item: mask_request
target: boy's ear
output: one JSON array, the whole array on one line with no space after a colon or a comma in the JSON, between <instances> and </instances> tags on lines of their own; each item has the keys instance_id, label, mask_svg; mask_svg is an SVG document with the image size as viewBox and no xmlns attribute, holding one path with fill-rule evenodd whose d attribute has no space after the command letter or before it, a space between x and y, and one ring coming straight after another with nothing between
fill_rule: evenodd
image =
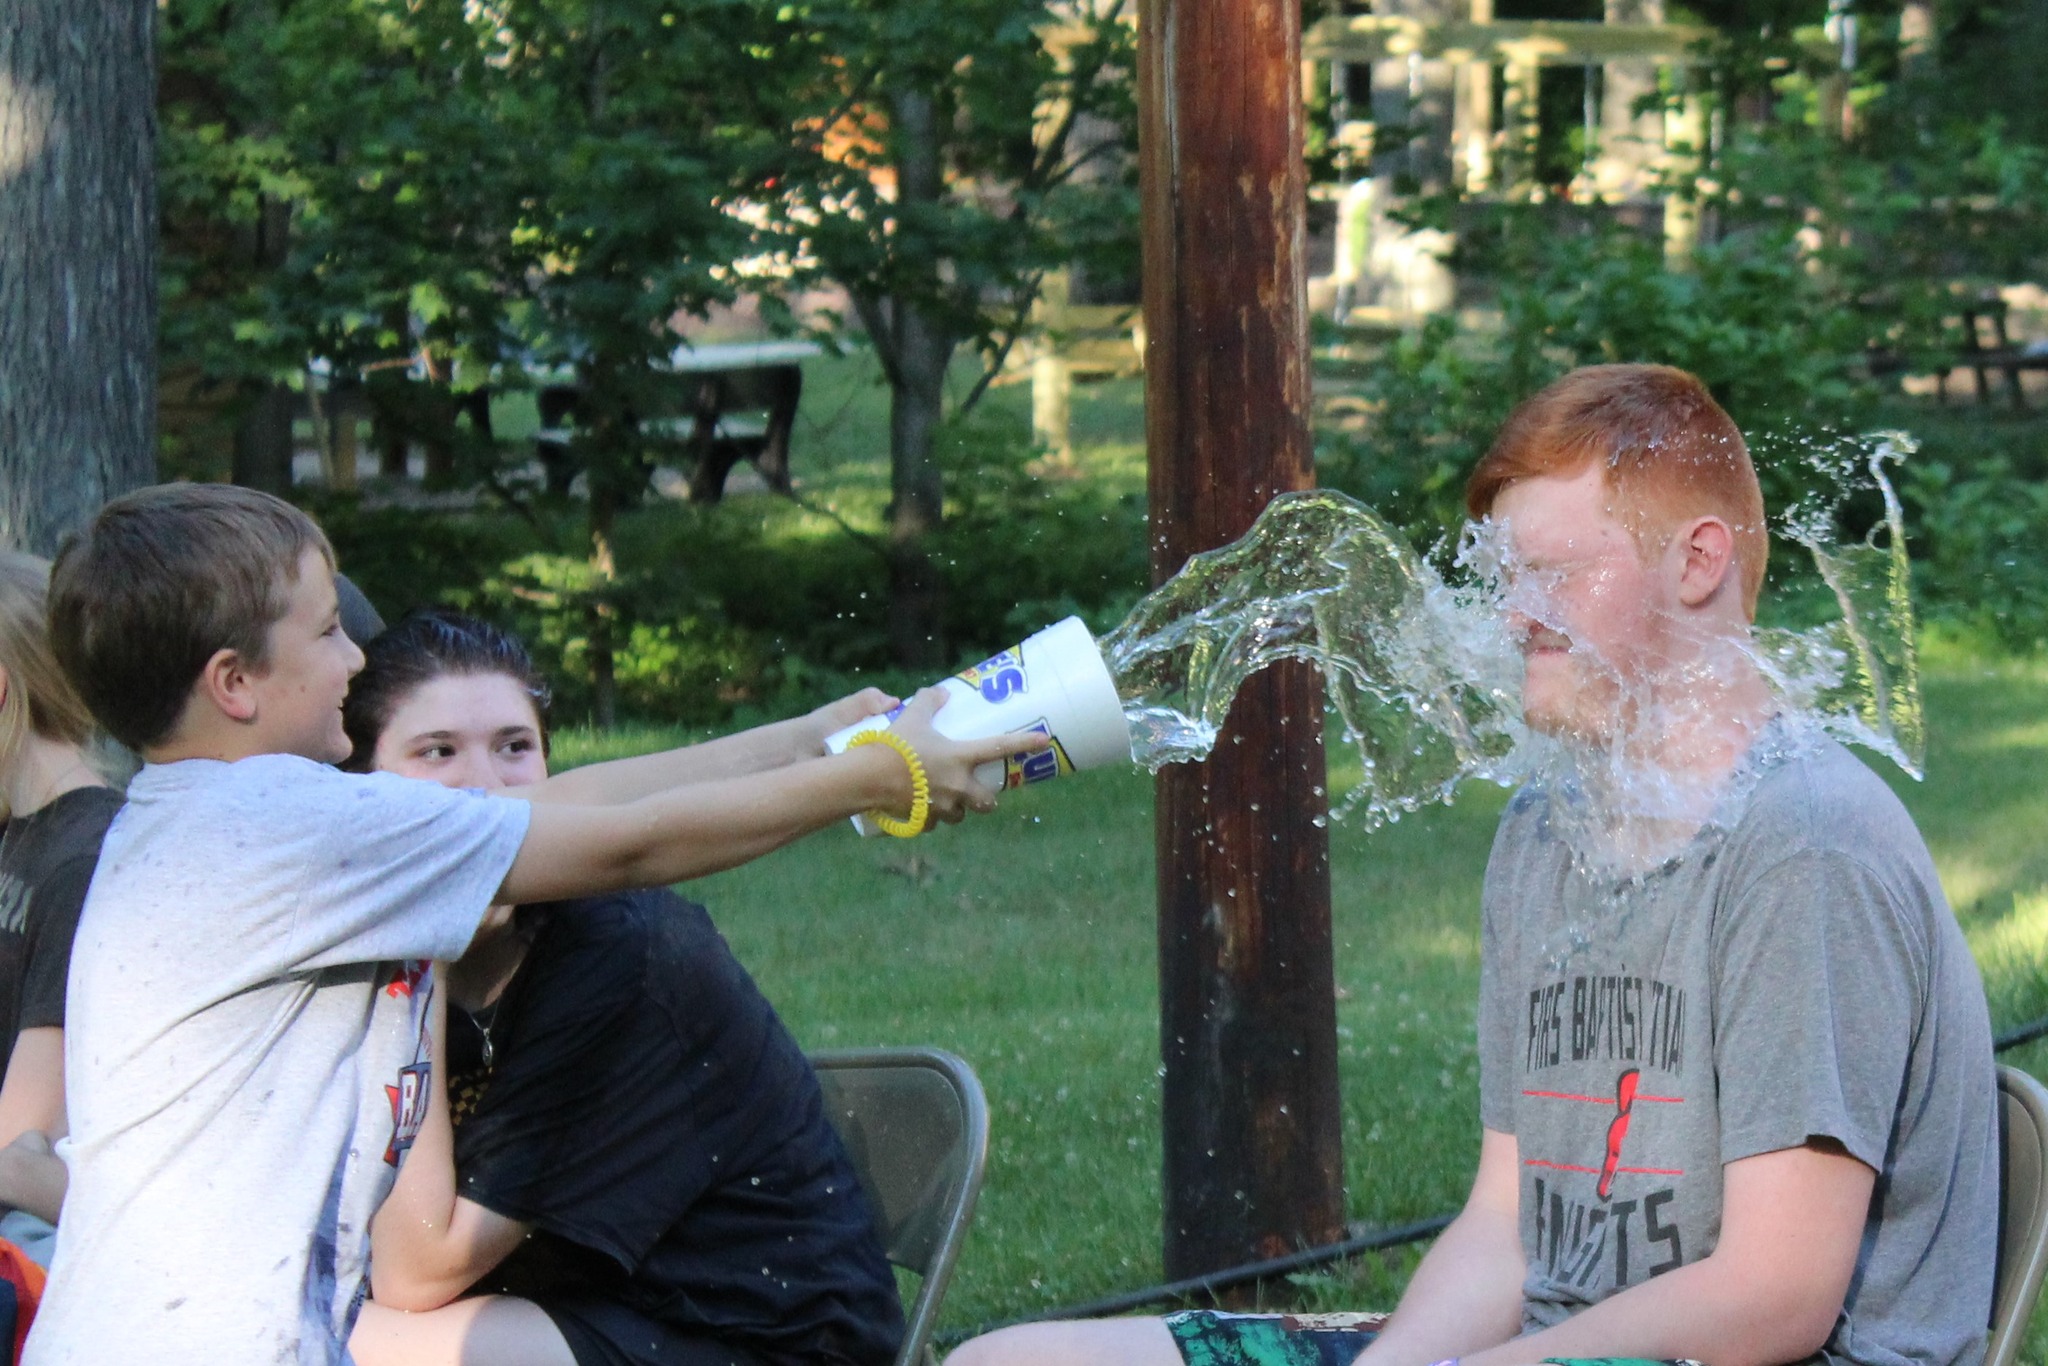
<instances>
[{"instance_id":1,"label":"boy's ear","mask_svg":"<svg viewBox=\"0 0 2048 1366\"><path fill-rule=\"evenodd\" d=\"M1710 600L1729 579L1734 557L1733 533L1720 517L1706 516L1694 520L1682 528L1677 542L1683 556L1678 588L1680 602L1687 607L1698 607Z\"/></svg>"},{"instance_id":2,"label":"boy's ear","mask_svg":"<svg viewBox=\"0 0 2048 1366\"><path fill-rule=\"evenodd\" d=\"M194 686L194 693L231 721L246 724L255 720L257 712L255 692L251 685L254 677L237 651L225 648L215 652L204 665Z\"/></svg>"}]
</instances>

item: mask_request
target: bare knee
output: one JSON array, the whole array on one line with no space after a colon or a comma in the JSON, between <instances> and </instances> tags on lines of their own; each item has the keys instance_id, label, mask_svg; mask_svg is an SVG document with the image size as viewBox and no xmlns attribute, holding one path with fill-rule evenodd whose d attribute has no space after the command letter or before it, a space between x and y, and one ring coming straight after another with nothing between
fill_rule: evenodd
<instances>
[{"instance_id":1,"label":"bare knee","mask_svg":"<svg viewBox=\"0 0 2048 1366\"><path fill-rule=\"evenodd\" d=\"M948 1357L946 1366L1181 1366L1181 1357L1162 1321L1154 1317L1026 1324L1002 1329L965 1342Z\"/></svg>"}]
</instances>

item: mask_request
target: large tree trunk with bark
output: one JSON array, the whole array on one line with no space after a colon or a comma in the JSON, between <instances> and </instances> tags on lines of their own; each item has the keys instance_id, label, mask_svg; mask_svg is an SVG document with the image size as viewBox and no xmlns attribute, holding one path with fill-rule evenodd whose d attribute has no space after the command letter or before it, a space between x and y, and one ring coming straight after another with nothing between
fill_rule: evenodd
<instances>
[{"instance_id":1,"label":"large tree trunk with bark","mask_svg":"<svg viewBox=\"0 0 2048 1366\"><path fill-rule=\"evenodd\" d=\"M0 7L0 543L47 554L109 497L154 479L156 403L155 0L6 0Z\"/></svg>"}]
</instances>

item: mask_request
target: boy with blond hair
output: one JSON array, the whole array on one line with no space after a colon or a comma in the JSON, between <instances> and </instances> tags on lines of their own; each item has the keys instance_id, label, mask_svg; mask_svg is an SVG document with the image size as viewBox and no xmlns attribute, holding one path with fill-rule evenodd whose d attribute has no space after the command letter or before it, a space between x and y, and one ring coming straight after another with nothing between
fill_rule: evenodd
<instances>
[{"instance_id":1,"label":"boy with blond hair","mask_svg":"<svg viewBox=\"0 0 2048 1366\"><path fill-rule=\"evenodd\" d=\"M369 1224L426 1089L429 960L460 958L491 904L540 902L681 880L736 865L856 812L915 810L921 771L932 816L950 821L995 799L971 774L976 764L1036 746L1022 735L954 743L929 726L940 697L922 694L894 725L902 750L876 745L822 758L822 736L890 703L873 689L803 717L689 749L575 771L505 799L387 775L346 775L328 766L349 754L340 705L363 656L339 627L332 552L316 525L284 501L229 485L165 485L110 502L57 559L51 593L52 644L102 726L146 760L104 848L78 930L70 987L71 1186L51 1282L26 1350L28 1363L338 1363L364 1291Z\"/></svg>"}]
</instances>

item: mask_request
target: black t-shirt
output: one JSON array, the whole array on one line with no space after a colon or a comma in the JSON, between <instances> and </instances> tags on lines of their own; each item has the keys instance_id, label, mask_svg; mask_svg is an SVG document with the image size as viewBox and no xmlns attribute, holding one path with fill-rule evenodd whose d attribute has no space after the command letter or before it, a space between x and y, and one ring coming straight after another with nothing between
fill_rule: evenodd
<instances>
[{"instance_id":1,"label":"black t-shirt","mask_svg":"<svg viewBox=\"0 0 2048 1366\"><path fill-rule=\"evenodd\" d=\"M122 793L94 785L63 793L36 811L8 821L0 838L0 1029L9 1053L20 1030L63 1026L70 949L105 832L122 803Z\"/></svg>"},{"instance_id":2,"label":"black t-shirt","mask_svg":"<svg viewBox=\"0 0 2048 1366\"><path fill-rule=\"evenodd\" d=\"M904 1329L895 1283L844 1147L828 1123L818 1085L803 1053L701 908L666 891L638 891L520 912L541 921L526 959L486 1019L494 1062L482 1066L483 1033L463 1010L450 1009L448 1048L459 1193L505 1217L533 1223L536 1233L479 1286L547 1304L554 1297L611 1299L662 1323L748 1349L768 1361L875 1366L893 1361Z\"/></svg>"}]
</instances>

